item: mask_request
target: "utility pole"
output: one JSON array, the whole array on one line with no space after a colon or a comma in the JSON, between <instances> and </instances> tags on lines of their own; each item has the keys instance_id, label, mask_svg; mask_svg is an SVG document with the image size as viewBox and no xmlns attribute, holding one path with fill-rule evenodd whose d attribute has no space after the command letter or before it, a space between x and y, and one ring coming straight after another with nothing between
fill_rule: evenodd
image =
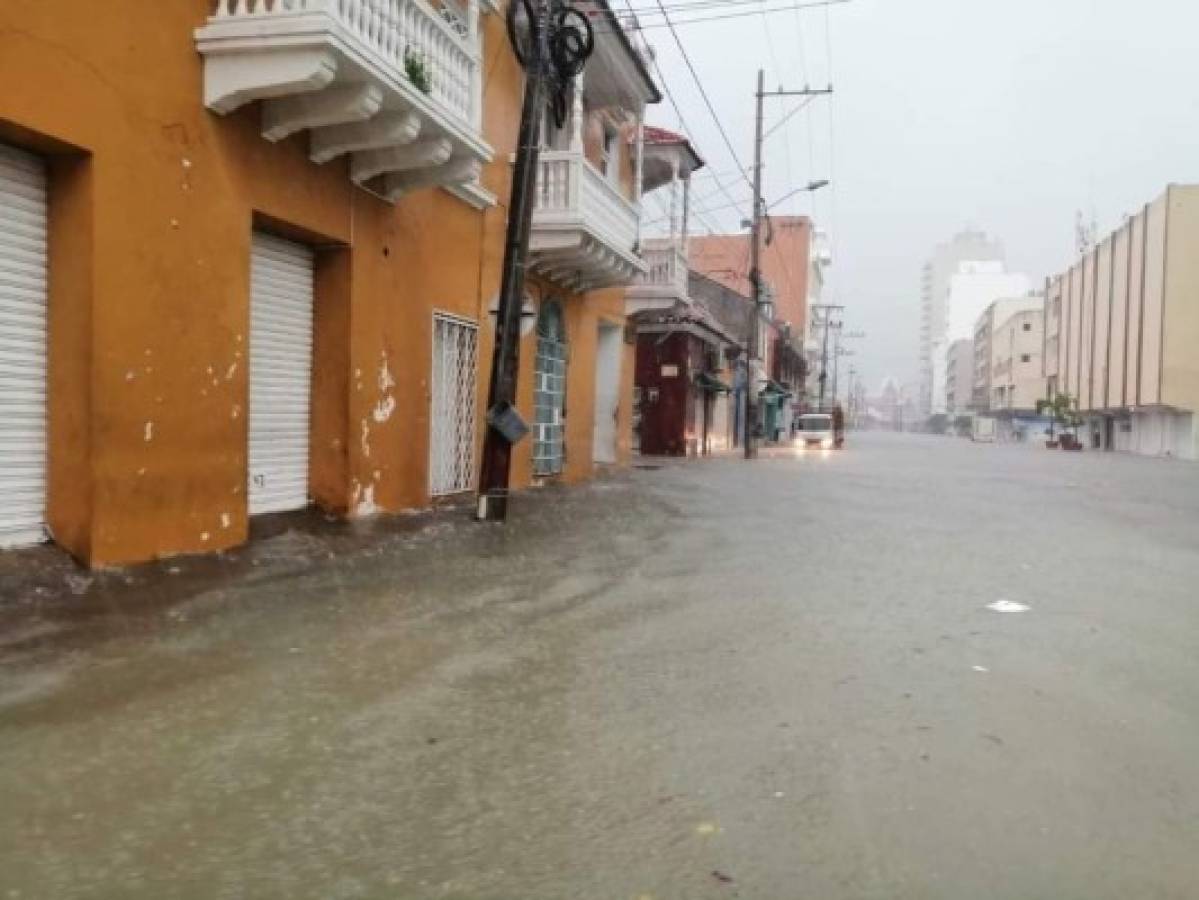
<instances>
[{"instance_id":1,"label":"utility pole","mask_svg":"<svg viewBox=\"0 0 1199 900\"><path fill-rule=\"evenodd\" d=\"M476 515L479 520L502 521L506 519L512 447L529 429L515 409L519 362L520 322L543 117L551 90L558 92L558 100L570 80L581 71L594 46L593 27L584 15L564 4L551 18L550 0L512 0L508 13L509 32L517 59L525 70L526 78L510 201L488 400L487 423L483 446ZM517 36L520 30L517 16L524 12L530 45L521 46Z\"/></svg>"},{"instance_id":2,"label":"utility pole","mask_svg":"<svg viewBox=\"0 0 1199 900\"><path fill-rule=\"evenodd\" d=\"M761 194L761 161L763 137L764 70L760 69L757 76L753 176L753 203L751 223L750 278L753 300L751 318L747 341L744 431L744 455L747 460L756 457L755 434L757 408L755 400L754 365L757 355L759 339L758 333L762 302L762 280L760 270L760 231L762 199Z\"/></svg>"},{"instance_id":3,"label":"utility pole","mask_svg":"<svg viewBox=\"0 0 1199 900\"><path fill-rule=\"evenodd\" d=\"M755 94L755 133L754 146L752 215L749 223L751 231L750 262L750 279L753 299L751 320L747 338L746 359L746 397L743 429L745 459L753 459L756 455L754 432L757 415L753 364L757 357L761 311L763 304L764 285L760 269L761 222L765 209L762 191L763 103L765 97L810 96L833 93L831 85L824 89L780 90L769 92L764 91L764 70L759 69ZM819 181L794 190L788 196L801 191L813 191L827 185L828 181Z\"/></svg>"},{"instance_id":4,"label":"utility pole","mask_svg":"<svg viewBox=\"0 0 1199 900\"><path fill-rule=\"evenodd\" d=\"M838 388L839 358L853 355L854 351L842 348L841 340L855 339L865 337L864 332L842 332L843 322L838 322L833 325L835 329L833 360L833 377L832 400L835 405L838 401Z\"/></svg>"},{"instance_id":5,"label":"utility pole","mask_svg":"<svg viewBox=\"0 0 1199 900\"><path fill-rule=\"evenodd\" d=\"M811 308L812 312L819 315L820 321L823 331L821 359L821 372L818 379L820 384L818 411L825 411L825 395L828 378L828 340L830 328L841 328L841 322L831 322L833 311L842 311L845 306L834 304L813 304Z\"/></svg>"}]
</instances>

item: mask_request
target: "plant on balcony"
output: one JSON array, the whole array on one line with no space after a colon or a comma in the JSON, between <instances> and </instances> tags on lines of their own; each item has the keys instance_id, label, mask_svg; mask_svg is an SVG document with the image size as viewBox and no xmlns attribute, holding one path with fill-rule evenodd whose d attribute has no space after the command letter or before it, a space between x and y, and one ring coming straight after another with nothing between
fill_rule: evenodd
<instances>
[{"instance_id":1,"label":"plant on balcony","mask_svg":"<svg viewBox=\"0 0 1199 900\"><path fill-rule=\"evenodd\" d=\"M408 46L404 53L404 66L407 77L416 88L427 95L432 92L431 75L427 61L423 53Z\"/></svg>"}]
</instances>

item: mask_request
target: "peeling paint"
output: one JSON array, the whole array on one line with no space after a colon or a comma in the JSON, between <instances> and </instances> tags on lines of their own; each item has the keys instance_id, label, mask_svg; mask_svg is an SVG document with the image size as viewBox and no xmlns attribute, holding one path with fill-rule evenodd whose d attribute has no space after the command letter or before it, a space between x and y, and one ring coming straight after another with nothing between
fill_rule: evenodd
<instances>
[{"instance_id":1,"label":"peeling paint","mask_svg":"<svg viewBox=\"0 0 1199 900\"><path fill-rule=\"evenodd\" d=\"M132 370L128 370L125 375L125 380L130 381L134 380L135 376L135 372Z\"/></svg>"},{"instance_id":2,"label":"peeling paint","mask_svg":"<svg viewBox=\"0 0 1199 900\"><path fill-rule=\"evenodd\" d=\"M206 542L209 540L210 536L209 532L205 531L206 532L201 532L200 537L201 542Z\"/></svg>"},{"instance_id":3,"label":"peeling paint","mask_svg":"<svg viewBox=\"0 0 1199 900\"><path fill-rule=\"evenodd\" d=\"M364 490L360 484L355 491L355 515L359 517L371 516L377 514L380 510L374 499L374 485L367 485Z\"/></svg>"},{"instance_id":4,"label":"peeling paint","mask_svg":"<svg viewBox=\"0 0 1199 900\"><path fill-rule=\"evenodd\" d=\"M381 480L381 471L377 469L373 471L373 478L376 482Z\"/></svg>"},{"instance_id":5,"label":"peeling paint","mask_svg":"<svg viewBox=\"0 0 1199 900\"><path fill-rule=\"evenodd\" d=\"M150 442L153 438L153 421L147 421L144 426L144 442Z\"/></svg>"},{"instance_id":6,"label":"peeling paint","mask_svg":"<svg viewBox=\"0 0 1199 900\"><path fill-rule=\"evenodd\" d=\"M235 362L230 365L226 372L225 376L226 380L232 380L237 369L238 364Z\"/></svg>"},{"instance_id":7,"label":"peeling paint","mask_svg":"<svg viewBox=\"0 0 1199 900\"><path fill-rule=\"evenodd\" d=\"M137 475L140 476L146 475L145 474L147 470L145 467L140 467L137 471Z\"/></svg>"},{"instance_id":8,"label":"peeling paint","mask_svg":"<svg viewBox=\"0 0 1199 900\"><path fill-rule=\"evenodd\" d=\"M239 418L241 412L241 408L240 404L234 404L231 410L231 418L235 419Z\"/></svg>"},{"instance_id":9,"label":"peeling paint","mask_svg":"<svg viewBox=\"0 0 1199 900\"><path fill-rule=\"evenodd\" d=\"M364 456L370 457L369 434L369 427L368 420L364 418L361 421L361 445Z\"/></svg>"},{"instance_id":10,"label":"peeling paint","mask_svg":"<svg viewBox=\"0 0 1199 900\"><path fill-rule=\"evenodd\" d=\"M226 512L222 512L220 516L221 528L228 529L231 525L231 519L230 515Z\"/></svg>"},{"instance_id":11,"label":"peeling paint","mask_svg":"<svg viewBox=\"0 0 1199 900\"><path fill-rule=\"evenodd\" d=\"M396 385L396 382L389 370L386 353L382 351L381 355L382 359L378 380L380 391L386 392Z\"/></svg>"},{"instance_id":12,"label":"peeling paint","mask_svg":"<svg viewBox=\"0 0 1199 900\"><path fill-rule=\"evenodd\" d=\"M378 423L386 422L390 418L396 407L396 402L393 396L387 396L378 402L375 407L373 413L374 420Z\"/></svg>"}]
</instances>

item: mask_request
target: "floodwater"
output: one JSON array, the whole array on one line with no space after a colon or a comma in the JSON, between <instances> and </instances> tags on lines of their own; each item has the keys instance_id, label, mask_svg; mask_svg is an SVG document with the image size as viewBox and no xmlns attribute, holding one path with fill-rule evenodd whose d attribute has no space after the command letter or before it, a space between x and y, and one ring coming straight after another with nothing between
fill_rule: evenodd
<instances>
[{"instance_id":1,"label":"floodwater","mask_svg":"<svg viewBox=\"0 0 1199 900\"><path fill-rule=\"evenodd\" d=\"M845 452L667 464L576 488L520 494L508 527L471 524L462 510L354 527L287 523L238 554L86 576L37 551L32 572L6 574L0 636L0 896L31 898L800 898L1178 898L1199 896L1199 603L1199 478L1193 465L889 435L853 435ZM1030 607L1018 615L997 615L985 607L1002 599Z\"/></svg>"}]
</instances>

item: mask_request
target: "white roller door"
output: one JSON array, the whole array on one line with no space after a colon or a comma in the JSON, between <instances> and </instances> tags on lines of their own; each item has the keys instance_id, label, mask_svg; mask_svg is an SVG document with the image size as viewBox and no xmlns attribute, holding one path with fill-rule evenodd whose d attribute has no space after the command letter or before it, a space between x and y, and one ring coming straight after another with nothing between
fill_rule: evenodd
<instances>
[{"instance_id":1,"label":"white roller door","mask_svg":"<svg viewBox=\"0 0 1199 900\"><path fill-rule=\"evenodd\" d=\"M309 435L313 318L313 252L306 246L255 232L252 246L250 354L248 501L250 515L302 508L308 504Z\"/></svg>"},{"instance_id":2,"label":"white roller door","mask_svg":"<svg viewBox=\"0 0 1199 900\"><path fill-rule=\"evenodd\" d=\"M47 256L47 207L45 167L39 158L0 144L0 546L12 546L44 540L46 481L46 370Z\"/></svg>"}]
</instances>

